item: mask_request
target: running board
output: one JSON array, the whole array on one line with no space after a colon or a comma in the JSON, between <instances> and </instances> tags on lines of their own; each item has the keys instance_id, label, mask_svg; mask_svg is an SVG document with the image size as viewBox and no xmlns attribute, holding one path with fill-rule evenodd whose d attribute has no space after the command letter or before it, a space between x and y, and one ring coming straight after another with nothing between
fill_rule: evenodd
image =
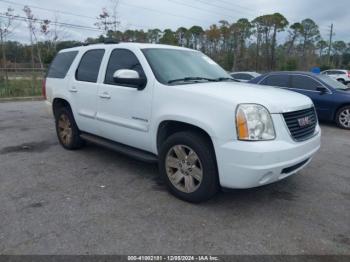
<instances>
[{"instance_id":1,"label":"running board","mask_svg":"<svg viewBox=\"0 0 350 262\"><path fill-rule=\"evenodd\" d=\"M125 155L129 156L133 158L144 162L152 163L156 163L159 161L158 160L157 156L151 153L125 145L112 141L93 135L85 133L82 133L80 136L81 138L90 142L112 150Z\"/></svg>"}]
</instances>

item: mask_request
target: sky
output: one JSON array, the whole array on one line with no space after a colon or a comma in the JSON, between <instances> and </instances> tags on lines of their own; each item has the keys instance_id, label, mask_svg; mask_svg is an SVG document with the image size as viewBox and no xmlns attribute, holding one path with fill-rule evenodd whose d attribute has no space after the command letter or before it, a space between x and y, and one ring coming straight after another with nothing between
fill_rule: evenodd
<instances>
[{"instance_id":1,"label":"sky","mask_svg":"<svg viewBox=\"0 0 350 262\"><path fill-rule=\"evenodd\" d=\"M334 23L335 40L343 40L350 43L350 33L349 29L350 21L349 0L228 0L149 0L145 1L139 0L119 0L118 17L121 23L120 30L131 29L141 29L158 28L163 30L169 28L176 30L179 26L189 27L197 25L207 28L211 25L221 20L226 20L231 23L241 18L247 18L251 20L260 15L279 12L285 16L291 24L310 17L319 25L321 34L325 40L329 38L330 25ZM103 8L111 8L113 0L46 0L0 0L0 12L5 13L8 7L15 8L15 15L24 16L23 6L28 5L32 10L36 18L54 20L65 23L89 27L89 29L74 29L61 26L58 29L60 40L78 40L83 41L88 37L95 37L102 33L93 29L97 17ZM14 30L8 39L27 43L29 39L29 34L24 22L16 21Z\"/></svg>"}]
</instances>

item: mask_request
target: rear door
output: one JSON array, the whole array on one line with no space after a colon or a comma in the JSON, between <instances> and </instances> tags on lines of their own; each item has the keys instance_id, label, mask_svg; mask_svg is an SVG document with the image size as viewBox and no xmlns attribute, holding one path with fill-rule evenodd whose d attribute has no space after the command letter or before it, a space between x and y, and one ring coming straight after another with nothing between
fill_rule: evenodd
<instances>
[{"instance_id":1,"label":"rear door","mask_svg":"<svg viewBox=\"0 0 350 262\"><path fill-rule=\"evenodd\" d=\"M328 88L319 81L309 76L303 75L292 75L291 80L291 84L290 89L310 97L314 104L316 108L318 115L320 119L330 119L332 112L329 101L331 99L332 93L331 91L323 94L319 91L317 91L317 87L323 87Z\"/></svg>"},{"instance_id":2,"label":"rear door","mask_svg":"<svg viewBox=\"0 0 350 262\"><path fill-rule=\"evenodd\" d=\"M332 70L328 70L330 71L327 71L327 75L332 78L337 79L338 78L338 74L337 71Z\"/></svg>"},{"instance_id":3,"label":"rear door","mask_svg":"<svg viewBox=\"0 0 350 262\"><path fill-rule=\"evenodd\" d=\"M87 51L83 54L75 72L75 76L73 77L69 86L70 100L74 107L75 119L80 130L98 135L99 131L96 121L97 107L97 95L98 87L97 82L99 77L100 67L105 51L104 49L94 49Z\"/></svg>"},{"instance_id":4,"label":"rear door","mask_svg":"<svg viewBox=\"0 0 350 262\"><path fill-rule=\"evenodd\" d=\"M344 71L336 71L336 79L338 80L340 79L346 81L347 75L348 74Z\"/></svg>"},{"instance_id":5,"label":"rear door","mask_svg":"<svg viewBox=\"0 0 350 262\"><path fill-rule=\"evenodd\" d=\"M111 140L130 146L150 151L151 150L150 127L152 104L153 83L148 78L146 87L142 90L130 86L117 84L114 82L113 75L117 70L125 69L137 71L141 77L147 78L143 67L140 62L140 60L134 51L122 48L111 49L111 54L105 70L102 83L99 84L98 97L98 109L97 118L98 124L101 128L101 132L102 136ZM141 51L137 54L141 57Z\"/></svg>"}]
</instances>

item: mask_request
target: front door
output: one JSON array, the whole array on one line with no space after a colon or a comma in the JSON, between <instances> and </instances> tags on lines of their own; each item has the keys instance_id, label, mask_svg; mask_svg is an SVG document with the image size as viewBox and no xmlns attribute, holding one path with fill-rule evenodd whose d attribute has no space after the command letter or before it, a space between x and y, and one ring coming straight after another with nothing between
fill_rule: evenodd
<instances>
[{"instance_id":1,"label":"front door","mask_svg":"<svg viewBox=\"0 0 350 262\"><path fill-rule=\"evenodd\" d=\"M123 86L114 82L113 75L117 70L124 69L134 70L138 72L141 77L146 77L143 69L136 55L131 50L118 48L112 51L107 67L104 81L99 85L98 96L98 110L96 119L99 123L102 136L111 140L130 146L139 148L151 151L150 126L152 105L152 84L148 82L146 86L143 90L138 90L137 88L129 86Z\"/></svg>"},{"instance_id":2,"label":"front door","mask_svg":"<svg viewBox=\"0 0 350 262\"><path fill-rule=\"evenodd\" d=\"M301 75L293 75L291 81L291 90L295 91L310 97L314 104L318 114L319 119L323 120L330 119L332 114L331 108L329 105L330 96L333 94L330 92L326 93L322 93L316 89L319 87L326 87L322 83L316 80L309 76Z\"/></svg>"}]
</instances>

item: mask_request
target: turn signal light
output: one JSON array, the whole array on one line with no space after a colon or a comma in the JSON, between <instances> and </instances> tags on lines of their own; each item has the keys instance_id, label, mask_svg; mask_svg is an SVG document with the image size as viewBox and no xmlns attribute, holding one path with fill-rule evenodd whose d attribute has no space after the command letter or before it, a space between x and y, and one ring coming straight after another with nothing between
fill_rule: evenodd
<instances>
[{"instance_id":1,"label":"turn signal light","mask_svg":"<svg viewBox=\"0 0 350 262\"><path fill-rule=\"evenodd\" d=\"M238 138L242 140L245 140L249 138L249 134L248 130L247 121L244 112L241 110L240 109L237 113L236 119L236 123L238 135Z\"/></svg>"}]
</instances>

